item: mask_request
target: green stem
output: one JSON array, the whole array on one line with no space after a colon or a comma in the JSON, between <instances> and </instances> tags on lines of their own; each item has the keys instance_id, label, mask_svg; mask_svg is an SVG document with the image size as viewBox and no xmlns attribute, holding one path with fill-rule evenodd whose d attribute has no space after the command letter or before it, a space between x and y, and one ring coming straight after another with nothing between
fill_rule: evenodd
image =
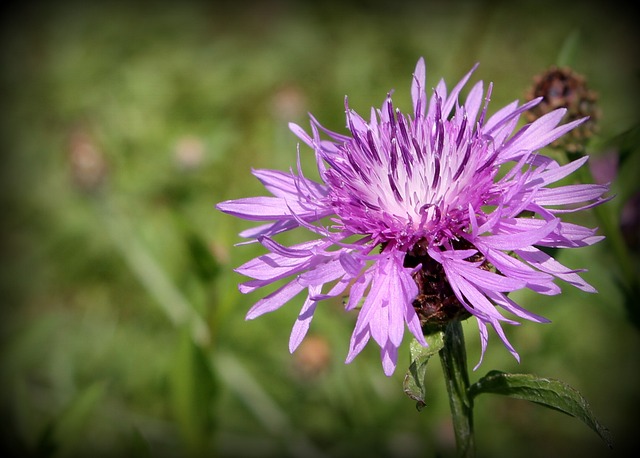
<instances>
[{"instance_id":1,"label":"green stem","mask_svg":"<svg viewBox=\"0 0 640 458\"><path fill-rule=\"evenodd\" d=\"M450 403L458 456L463 457L475 457L475 449L473 429L473 404L468 395L469 384L464 337L461 321L454 320L447 325L444 335L444 346L439 353L442 365Z\"/></svg>"}]
</instances>

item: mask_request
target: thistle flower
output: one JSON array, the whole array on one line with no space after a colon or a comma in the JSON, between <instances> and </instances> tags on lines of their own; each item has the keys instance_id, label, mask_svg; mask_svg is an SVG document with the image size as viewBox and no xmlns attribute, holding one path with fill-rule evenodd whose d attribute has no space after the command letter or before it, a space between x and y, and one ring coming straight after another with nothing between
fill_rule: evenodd
<instances>
[{"instance_id":1,"label":"thistle flower","mask_svg":"<svg viewBox=\"0 0 640 458\"><path fill-rule=\"evenodd\" d=\"M517 100L488 117L486 112L493 85L484 92L482 81L474 84L462 106L457 98L476 66L449 92L442 79L427 101L424 60L418 60L411 88L413 115L405 115L394 107L390 93L379 110L372 108L369 121L350 109L345 98L347 136L326 129L311 115L311 135L293 123L289 128L314 151L321 183L303 176L298 153L297 171L252 170L272 196L245 198L218 203L217 209L243 219L268 222L239 235L262 244L269 252L236 268L239 273L251 278L238 287L246 294L285 278L288 282L257 302L248 312L247 320L274 311L303 291L307 294L291 334L289 348L292 353L305 337L318 303L347 293L346 310L359 309L346 360L349 364L372 338L380 348L384 374L393 374L406 326L417 341L426 346L424 334L430 324L475 316L484 356L491 326L517 360L519 356L503 332L502 323L519 324L501 313L500 308L517 318L540 322L549 321L520 307L507 293L525 288L547 296L561 293L556 278L587 292L596 291L573 270L562 265L539 247L570 248L591 245L603 239L592 229L561 221L561 215L603 203L607 185L577 184L548 187L584 165L586 156L563 166L538 151L585 121L580 119L559 126L566 109L555 110L516 131L520 115L540 102L541 97L519 106ZM276 234L301 227L313 234L312 240L289 247L273 240Z\"/></svg>"}]
</instances>

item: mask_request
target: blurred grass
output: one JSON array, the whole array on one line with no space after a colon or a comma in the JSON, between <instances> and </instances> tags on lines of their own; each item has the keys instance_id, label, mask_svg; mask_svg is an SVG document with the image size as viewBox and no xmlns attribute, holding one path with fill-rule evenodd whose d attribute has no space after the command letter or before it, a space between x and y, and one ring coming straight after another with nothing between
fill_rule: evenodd
<instances>
[{"instance_id":1,"label":"blurred grass","mask_svg":"<svg viewBox=\"0 0 640 458\"><path fill-rule=\"evenodd\" d=\"M492 109L523 96L533 76L554 63L566 38L578 30L580 43L572 64L599 93L603 115L599 136L591 143L594 156L604 151L608 140L638 124L638 62L636 25L625 11L598 3L518 2L404 2L305 3L282 0L222 7L215 3L31 3L5 10L2 27L2 210L2 380L3 446L35 456L450 456L454 451L446 396L437 362L429 368L433 393L422 413L402 393L403 364L391 379L382 374L377 350L368 347L350 366L343 365L355 316L343 313L340 302L324 304L316 314L308 344L292 357L287 350L288 333L299 310L294 300L280 311L247 323L243 314L263 293L241 296L232 268L261 252L256 246L232 247L239 231L251 225L214 211L217 201L263 193L249 168L286 169L295 163L296 139L286 128L289 120L305 125L308 110L333 130L343 130L343 96L348 93L351 107L366 112L392 89L400 107L410 107L410 76L418 57L425 56L430 87L441 77L454 82L478 60L481 65L472 80L493 81ZM589 399L598 418L611 429L617 448L610 453L593 433L572 418L518 401L487 397L476 402L478 456L614 456L634 445L639 393L639 332L626 321L623 298L616 284L616 262L605 244L560 255L569 267L590 267L586 277L601 293L592 296L567 287L562 297L544 298L521 294L525 306L552 319L549 325L524 324L507 332L523 358L519 366L492 334L487 357L473 380L491 369L534 373L567 381ZM479 358L478 334L472 321L465 323L471 365ZM616 191L626 196L639 186L627 169ZM313 176L311 153L303 149L304 168ZM586 213L580 221L595 226L593 215ZM400 357L408 362L408 341Z\"/></svg>"}]
</instances>

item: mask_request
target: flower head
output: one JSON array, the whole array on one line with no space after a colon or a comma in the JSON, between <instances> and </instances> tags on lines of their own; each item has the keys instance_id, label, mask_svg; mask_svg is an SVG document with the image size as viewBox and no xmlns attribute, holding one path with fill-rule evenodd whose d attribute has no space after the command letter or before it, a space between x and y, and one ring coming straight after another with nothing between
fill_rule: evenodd
<instances>
[{"instance_id":1,"label":"flower head","mask_svg":"<svg viewBox=\"0 0 640 458\"><path fill-rule=\"evenodd\" d=\"M269 251L239 267L236 271L252 279L239 286L244 294L283 279L289 279L283 286L260 300L248 311L247 320L275 310L305 290L307 295L292 331L289 346L293 353L307 333L316 307L322 300L348 293L347 310L360 308L346 361L351 362L372 337L380 348L384 373L393 374L406 326L421 345L426 345L423 326L474 316L478 323L483 355L488 341L488 327L493 328L512 354L520 358L503 333L502 323L519 324L501 313L500 308L514 317L543 323L546 319L524 309L506 295L523 287L548 296L561 292L553 280L560 279L588 292L596 291L573 270L562 265L539 247L581 247L603 239L592 229L561 221L562 214L601 204L607 185L572 184L549 187L586 163L586 157L562 166L538 151L586 120L580 119L559 126L566 109L555 110L516 131L520 115L540 102L541 97L519 106L517 100L488 117L487 110L492 84L485 93L482 82L475 83L462 105L457 98L475 67L450 92L442 79L427 100L424 61L419 59L413 76L412 89L413 113L407 116L394 107L390 93L380 109L372 109L368 121L350 109L345 99L348 136L327 130L311 116L311 135L293 123L290 129L314 151L321 183L302 175L299 158L296 171L254 170L254 174L273 196L246 198L218 203L217 209L243 219L268 222L240 234L262 244ZM276 234L300 227L314 234L313 240L293 246L284 246L273 239Z\"/></svg>"}]
</instances>

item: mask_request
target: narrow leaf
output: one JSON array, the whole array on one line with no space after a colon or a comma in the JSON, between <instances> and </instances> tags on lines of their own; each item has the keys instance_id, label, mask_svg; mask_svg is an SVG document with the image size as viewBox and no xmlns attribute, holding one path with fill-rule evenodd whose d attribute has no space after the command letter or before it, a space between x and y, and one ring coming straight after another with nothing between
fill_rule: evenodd
<instances>
[{"instance_id":1,"label":"narrow leaf","mask_svg":"<svg viewBox=\"0 0 640 458\"><path fill-rule=\"evenodd\" d=\"M44 430L37 445L37 451L44 456L68 456L74 453L84 438L96 409L106 394L106 382L98 381L81 390L74 397L59 414Z\"/></svg>"},{"instance_id":2,"label":"narrow leaf","mask_svg":"<svg viewBox=\"0 0 640 458\"><path fill-rule=\"evenodd\" d=\"M560 50L556 63L558 67L574 66L581 42L580 34L578 30L573 30L567 37L563 43Z\"/></svg>"},{"instance_id":3,"label":"narrow leaf","mask_svg":"<svg viewBox=\"0 0 640 458\"><path fill-rule=\"evenodd\" d=\"M443 333L440 331L424 336L428 344L428 347L424 347L414 338L410 345L410 355L411 361L409 369L404 378L403 387L405 393L412 399L416 401L416 407L419 411L426 406L426 386L425 379L427 363L432 356L438 354L439 350L443 348Z\"/></svg>"},{"instance_id":4,"label":"narrow leaf","mask_svg":"<svg viewBox=\"0 0 640 458\"><path fill-rule=\"evenodd\" d=\"M129 446L128 450L129 452L129 456L133 456L137 458L152 458L152 453L150 444L144 436L137 427L134 427L131 432L129 439Z\"/></svg>"},{"instance_id":5,"label":"narrow leaf","mask_svg":"<svg viewBox=\"0 0 640 458\"><path fill-rule=\"evenodd\" d=\"M587 401L578 391L563 382L553 379L543 378L530 374L511 374L498 371L490 371L487 375L479 380L469 388L469 395L472 399L482 393L490 393L504 395L533 402L569 415L582 421L599 435L611 449L612 441L608 430L600 424L593 414Z\"/></svg>"},{"instance_id":6,"label":"narrow leaf","mask_svg":"<svg viewBox=\"0 0 640 458\"><path fill-rule=\"evenodd\" d=\"M217 394L217 380L214 372L208 361L205 350L194 343L189 329L184 327L174 358L171 382L171 397L173 412L184 441L192 453L199 456L208 450L212 433L214 429L214 405Z\"/></svg>"}]
</instances>

